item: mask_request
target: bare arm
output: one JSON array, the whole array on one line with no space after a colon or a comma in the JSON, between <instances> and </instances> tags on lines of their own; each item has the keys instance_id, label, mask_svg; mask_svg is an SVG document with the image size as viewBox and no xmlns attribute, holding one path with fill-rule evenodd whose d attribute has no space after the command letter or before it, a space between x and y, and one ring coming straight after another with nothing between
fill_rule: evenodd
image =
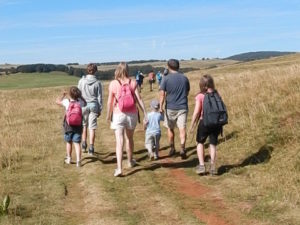
<instances>
[{"instance_id":1,"label":"bare arm","mask_svg":"<svg viewBox=\"0 0 300 225\"><path fill-rule=\"evenodd\" d=\"M191 123L190 127L189 132L193 132L195 127L197 124L200 117L201 109L202 111L201 106L199 101L196 101L194 110Z\"/></svg>"},{"instance_id":2,"label":"bare arm","mask_svg":"<svg viewBox=\"0 0 300 225\"><path fill-rule=\"evenodd\" d=\"M111 120L112 113L113 109L113 105L114 95L111 91L110 89L109 92L107 104L107 113L106 120L109 121Z\"/></svg>"},{"instance_id":3,"label":"bare arm","mask_svg":"<svg viewBox=\"0 0 300 225\"><path fill-rule=\"evenodd\" d=\"M161 90L160 91L160 95L159 93L160 97L160 112L163 112L164 110L163 106L165 101L166 93L165 91Z\"/></svg>"},{"instance_id":4,"label":"bare arm","mask_svg":"<svg viewBox=\"0 0 300 225\"><path fill-rule=\"evenodd\" d=\"M144 115L144 120L145 120L147 113L144 103L137 88L135 90L135 94L138 104L142 110Z\"/></svg>"},{"instance_id":5,"label":"bare arm","mask_svg":"<svg viewBox=\"0 0 300 225\"><path fill-rule=\"evenodd\" d=\"M56 99L55 103L59 105L62 105L62 102L66 95L67 95L66 91L63 91L63 94L59 97Z\"/></svg>"}]
</instances>

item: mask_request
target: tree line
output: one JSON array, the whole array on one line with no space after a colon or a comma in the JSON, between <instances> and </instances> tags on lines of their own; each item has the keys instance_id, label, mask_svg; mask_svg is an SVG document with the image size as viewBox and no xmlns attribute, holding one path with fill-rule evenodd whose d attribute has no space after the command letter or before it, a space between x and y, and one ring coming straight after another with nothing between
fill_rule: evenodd
<instances>
[{"instance_id":1,"label":"tree line","mask_svg":"<svg viewBox=\"0 0 300 225\"><path fill-rule=\"evenodd\" d=\"M0 74L3 73L7 74L7 75L11 74L20 73L47 73L55 71L62 72L64 72L72 76L81 77L87 74L86 70L87 69L74 67L66 65L43 64L30 64L26 65L21 65L15 68L16 67L6 68L0 68ZM155 73L159 71L163 72L164 68L165 67L154 67L150 65L143 65L139 66L137 65L134 65L130 66L130 75L133 76L139 71L140 71L145 74L152 72L150 71L154 71ZM96 75L98 79L105 80L109 80L114 79L114 75L115 69L110 69L112 70L101 71L97 71ZM188 72L196 69L192 68L184 68L180 71L184 72Z\"/></svg>"}]
</instances>

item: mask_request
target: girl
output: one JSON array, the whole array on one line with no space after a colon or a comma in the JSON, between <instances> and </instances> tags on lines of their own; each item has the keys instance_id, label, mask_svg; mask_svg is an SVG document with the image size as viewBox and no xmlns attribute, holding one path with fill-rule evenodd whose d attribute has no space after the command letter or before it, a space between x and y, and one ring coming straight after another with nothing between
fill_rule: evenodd
<instances>
[{"instance_id":1,"label":"girl","mask_svg":"<svg viewBox=\"0 0 300 225\"><path fill-rule=\"evenodd\" d=\"M71 126L67 123L66 119L66 115L64 118L63 124L64 130L64 139L66 142L66 150L67 156L65 160L66 165L67 164L71 164L72 147L72 143L73 143L75 148L77 161L76 165L79 167L81 166L81 148L80 148L82 129L82 125L76 126ZM68 109L70 105L70 103L79 103L81 108L85 105L85 100L82 98L80 90L76 87L74 86L69 89L68 95L70 99L66 98L67 94L64 90L63 95L56 100L56 104L63 106L67 112Z\"/></svg>"},{"instance_id":2,"label":"girl","mask_svg":"<svg viewBox=\"0 0 300 225\"><path fill-rule=\"evenodd\" d=\"M107 106L107 121L111 121L111 129L115 130L116 145L117 167L114 173L114 176L122 176L122 159L123 155L124 133L126 138L126 147L128 163L128 167L134 167L136 163L132 156L134 148L133 136L135 128L137 124L138 118L138 113L136 105L136 99L142 110L145 116L147 113L145 107L138 90L136 81L129 79L128 66L125 62L121 62L117 67L115 71L115 80L111 81L109 88L109 92ZM127 103L121 99L125 90L125 86L127 86L127 92L133 96L127 96L126 95L127 99L132 97L134 99L131 106L125 110L122 110L122 106L126 105Z\"/></svg>"},{"instance_id":3,"label":"girl","mask_svg":"<svg viewBox=\"0 0 300 225\"><path fill-rule=\"evenodd\" d=\"M210 149L210 154L211 160L210 171L211 175L216 174L215 168L216 156L216 148L218 140L218 136L221 132L222 127L221 126L210 128L212 127L205 127L203 123L203 105L205 94L208 93L216 92L214 83L213 78L209 75L205 75L200 79L199 88L200 86L200 91L195 98L195 106L193 115L190 129L190 133L193 133L195 127L200 118L200 122L198 126L196 139L197 141L197 153L199 161L199 164L196 169L196 174L205 174L204 156L204 143L209 135Z\"/></svg>"}]
</instances>

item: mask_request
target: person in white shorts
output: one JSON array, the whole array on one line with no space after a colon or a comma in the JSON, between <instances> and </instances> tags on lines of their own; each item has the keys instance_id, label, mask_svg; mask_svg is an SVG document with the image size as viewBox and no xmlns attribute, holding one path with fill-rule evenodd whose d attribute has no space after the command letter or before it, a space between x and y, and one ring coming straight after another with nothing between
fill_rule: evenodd
<instances>
[{"instance_id":1,"label":"person in white shorts","mask_svg":"<svg viewBox=\"0 0 300 225\"><path fill-rule=\"evenodd\" d=\"M143 102L138 90L136 81L129 79L128 66L125 62L121 62L117 67L115 71L115 80L111 81L109 87L109 92L107 106L107 121L111 122L111 129L115 130L116 144L117 168L115 169L114 176L122 176L122 160L123 156L124 134L126 138L126 147L128 163L128 167L133 167L137 164L133 157L134 144L133 137L134 131L138 121L138 112L137 108L136 103L138 103L142 110L145 116L146 114L146 110ZM125 110L122 108L121 101L123 104L123 94L120 93L126 85L129 91L127 97L132 100L133 98L133 102L131 106Z\"/></svg>"}]
</instances>

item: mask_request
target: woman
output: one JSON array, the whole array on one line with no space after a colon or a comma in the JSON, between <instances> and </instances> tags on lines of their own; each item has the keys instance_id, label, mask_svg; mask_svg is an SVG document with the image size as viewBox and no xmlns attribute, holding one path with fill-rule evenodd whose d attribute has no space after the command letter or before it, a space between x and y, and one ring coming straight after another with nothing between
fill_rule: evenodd
<instances>
[{"instance_id":1,"label":"woman","mask_svg":"<svg viewBox=\"0 0 300 225\"><path fill-rule=\"evenodd\" d=\"M146 116L147 114L145 107L138 90L136 81L129 79L128 66L125 62L121 62L117 67L115 71L115 80L111 81L109 88L109 93L107 105L107 120L111 122L111 129L115 130L116 144L117 168L114 174L115 177L122 175L122 161L123 153L124 135L126 139L126 147L128 163L128 167L134 167L136 163L132 156L134 148L133 134L138 120L138 111L136 105L137 102Z\"/></svg>"}]
</instances>

